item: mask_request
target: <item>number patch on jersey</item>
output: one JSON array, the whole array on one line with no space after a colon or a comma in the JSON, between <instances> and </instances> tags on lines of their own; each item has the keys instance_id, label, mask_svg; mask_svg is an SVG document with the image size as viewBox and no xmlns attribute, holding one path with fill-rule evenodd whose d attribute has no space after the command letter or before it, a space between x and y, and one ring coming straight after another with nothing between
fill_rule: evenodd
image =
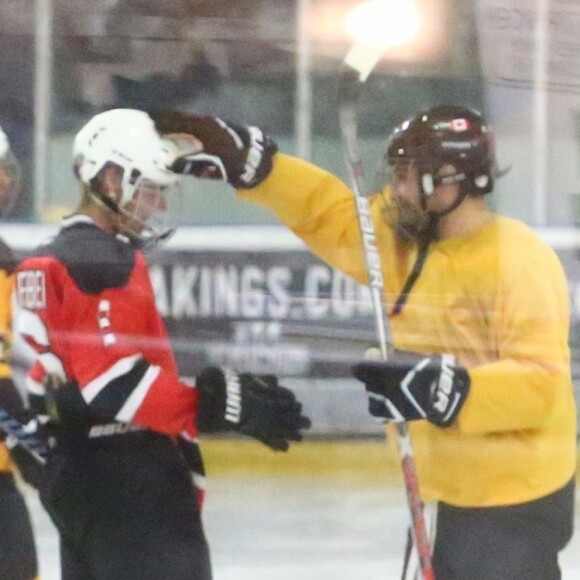
<instances>
[{"instance_id":1,"label":"number patch on jersey","mask_svg":"<svg viewBox=\"0 0 580 580\"><path fill-rule=\"evenodd\" d=\"M17 273L16 282L16 294L18 305L22 308L30 310L40 310L46 308L46 283L44 270L25 270Z\"/></svg>"},{"instance_id":2,"label":"number patch on jersey","mask_svg":"<svg viewBox=\"0 0 580 580\"><path fill-rule=\"evenodd\" d=\"M109 300L104 299L99 302L98 309L98 322L101 332L104 346L110 346L116 343L117 340L115 334L111 331L110 311L111 305Z\"/></svg>"}]
</instances>

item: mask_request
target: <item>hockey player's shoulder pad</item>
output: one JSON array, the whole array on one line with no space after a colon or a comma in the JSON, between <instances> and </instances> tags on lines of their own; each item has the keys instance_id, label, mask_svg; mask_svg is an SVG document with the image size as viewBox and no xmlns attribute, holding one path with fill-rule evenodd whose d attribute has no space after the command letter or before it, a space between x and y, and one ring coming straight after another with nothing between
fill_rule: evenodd
<instances>
[{"instance_id":1,"label":"hockey player's shoulder pad","mask_svg":"<svg viewBox=\"0 0 580 580\"><path fill-rule=\"evenodd\" d=\"M89 294L97 294L108 288L120 288L127 284L136 262L136 250L131 244L126 243L90 224L83 223L64 228L51 243L39 249L36 255L52 255L62 262L78 287L83 292Z\"/></svg>"}]
</instances>

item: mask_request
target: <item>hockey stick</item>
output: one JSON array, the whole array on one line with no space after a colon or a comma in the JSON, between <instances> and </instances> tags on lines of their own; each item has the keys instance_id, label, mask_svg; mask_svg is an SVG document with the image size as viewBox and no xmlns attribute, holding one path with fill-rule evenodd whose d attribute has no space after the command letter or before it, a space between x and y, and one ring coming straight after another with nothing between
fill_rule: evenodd
<instances>
[{"instance_id":1,"label":"hockey stick","mask_svg":"<svg viewBox=\"0 0 580 580\"><path fill-rule=\"evenodd\" d=\"M48 446L36 433L29 430L21 422L14 418L4 410L0 408L0 433L4 438L6 446L11 450L18 447L25 451L31 458L41 465L45 465L48 452Z\"/></svg>"},{"instance_id":2,"label":"hockey stick","mask_svg":"<svg viewBox=\"0 0 580 580\"><path fill-rule=\"evenodd\" d=\"M365 190L362 164L358 150L356 104L363 84L383 53L383 49L356 43L344 59L344 68L341 75L339 89L339 109L340 127L345 153L345 160L349 170L351 185L354 195L369 281L376 327L382 359L386 361L388 357L387 338L387 319L383 302L384 290L384 283L369 200L362 194ZM417 551L421 573L424 580L436 580L432 566L430 545L416 471L409 431L407 423L396 423L395 426L408 505L410 510L412 534Z\"/></svg>"}]
</instances>

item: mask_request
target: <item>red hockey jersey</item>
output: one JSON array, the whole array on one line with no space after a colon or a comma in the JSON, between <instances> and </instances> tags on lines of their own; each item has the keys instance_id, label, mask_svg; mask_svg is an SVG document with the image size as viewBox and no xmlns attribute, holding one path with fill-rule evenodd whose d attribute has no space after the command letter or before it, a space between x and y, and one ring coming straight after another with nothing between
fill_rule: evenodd
<instances>
[{"instance_id":1,"label":"red hockey jersey","mask_svg":"<svg viewBox=\"0 0 580 580\"><path fill-rule=\"evenodd\" d=\"M170 435L185 434L190 438L196 435L194 418L197 402L197 389L180 382L175 361L163 322L157 310L146 262L142 253L130 244L99 229L88 216L77 215L67 219L57 237L21 263L17 269L15 295L18 308L15 324L16 331L34 348L38 356L28 378L30 392L41 392L43 378L48 373L56 373L62 379L76 383L95 421L132 423Z\"/></svg>"}]
</instances>

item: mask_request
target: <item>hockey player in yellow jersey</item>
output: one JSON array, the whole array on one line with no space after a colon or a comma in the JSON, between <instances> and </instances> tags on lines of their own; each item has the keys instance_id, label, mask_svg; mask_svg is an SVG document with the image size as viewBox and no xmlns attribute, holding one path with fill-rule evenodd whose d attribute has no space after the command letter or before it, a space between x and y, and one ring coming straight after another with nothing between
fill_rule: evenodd
<instances>
[{"instance_id":1,"label":"hockey player in yellow jersey","mask_svg":"<svg viewBox=\"0 0 580 580\"><path fill-rule=\"evenodd\" d=\"M387 361L363 361L354 366L354 375L366 385L370 414L384 422L409 421L422 496L436 505L436 532L433 542L433 563L437 580L554 580L561 577L557 555L572 536L576 447L576 413L570 372L568 291L565 276L556 254L525 224L488 210L485 195L492 191L498 173L492 131L479 112L459 106L443 105L422 111L396 128L390 138L384 164L388 178L369 204L386 288L385 298L396 354ZM172 166L175 171L200 177L224 179L234 186L240 199L256 203L271 211L324 261L366 284L368 280L353 193L341 180L323 169L278 151L276 145L256 127L242 127L214 118L166 112L154 115L161 133L180 133L191 148Z\"/></svg>"},{"instance_id":2,"label":"hockey player in yellow jersey","mask_svg":"<svg viewBox=\"0 0 580 580\"><path fill-rule=\"evenodd\" d=\"M0 535L0 578L10 580L31 580L37 576L37 560L34 540L30 518L23 498L15 483L13 468L15 461L21 475L33 484L40 471L40 466L32 465L33 461L20 449L14 448L11 452L3 441L0 445L0 520L2 524L2 531ZM24 410L23 401L12 380L12 372L8 359L11 340L11 294L13 286L13 271L16 264L12 250L0 239L0 408L19 418ZM0 215L5 216L12 208L19 190L20 180L20 172L19 165L11 150L8 138L0 127Z\"/></svg>"}]
</instances>

